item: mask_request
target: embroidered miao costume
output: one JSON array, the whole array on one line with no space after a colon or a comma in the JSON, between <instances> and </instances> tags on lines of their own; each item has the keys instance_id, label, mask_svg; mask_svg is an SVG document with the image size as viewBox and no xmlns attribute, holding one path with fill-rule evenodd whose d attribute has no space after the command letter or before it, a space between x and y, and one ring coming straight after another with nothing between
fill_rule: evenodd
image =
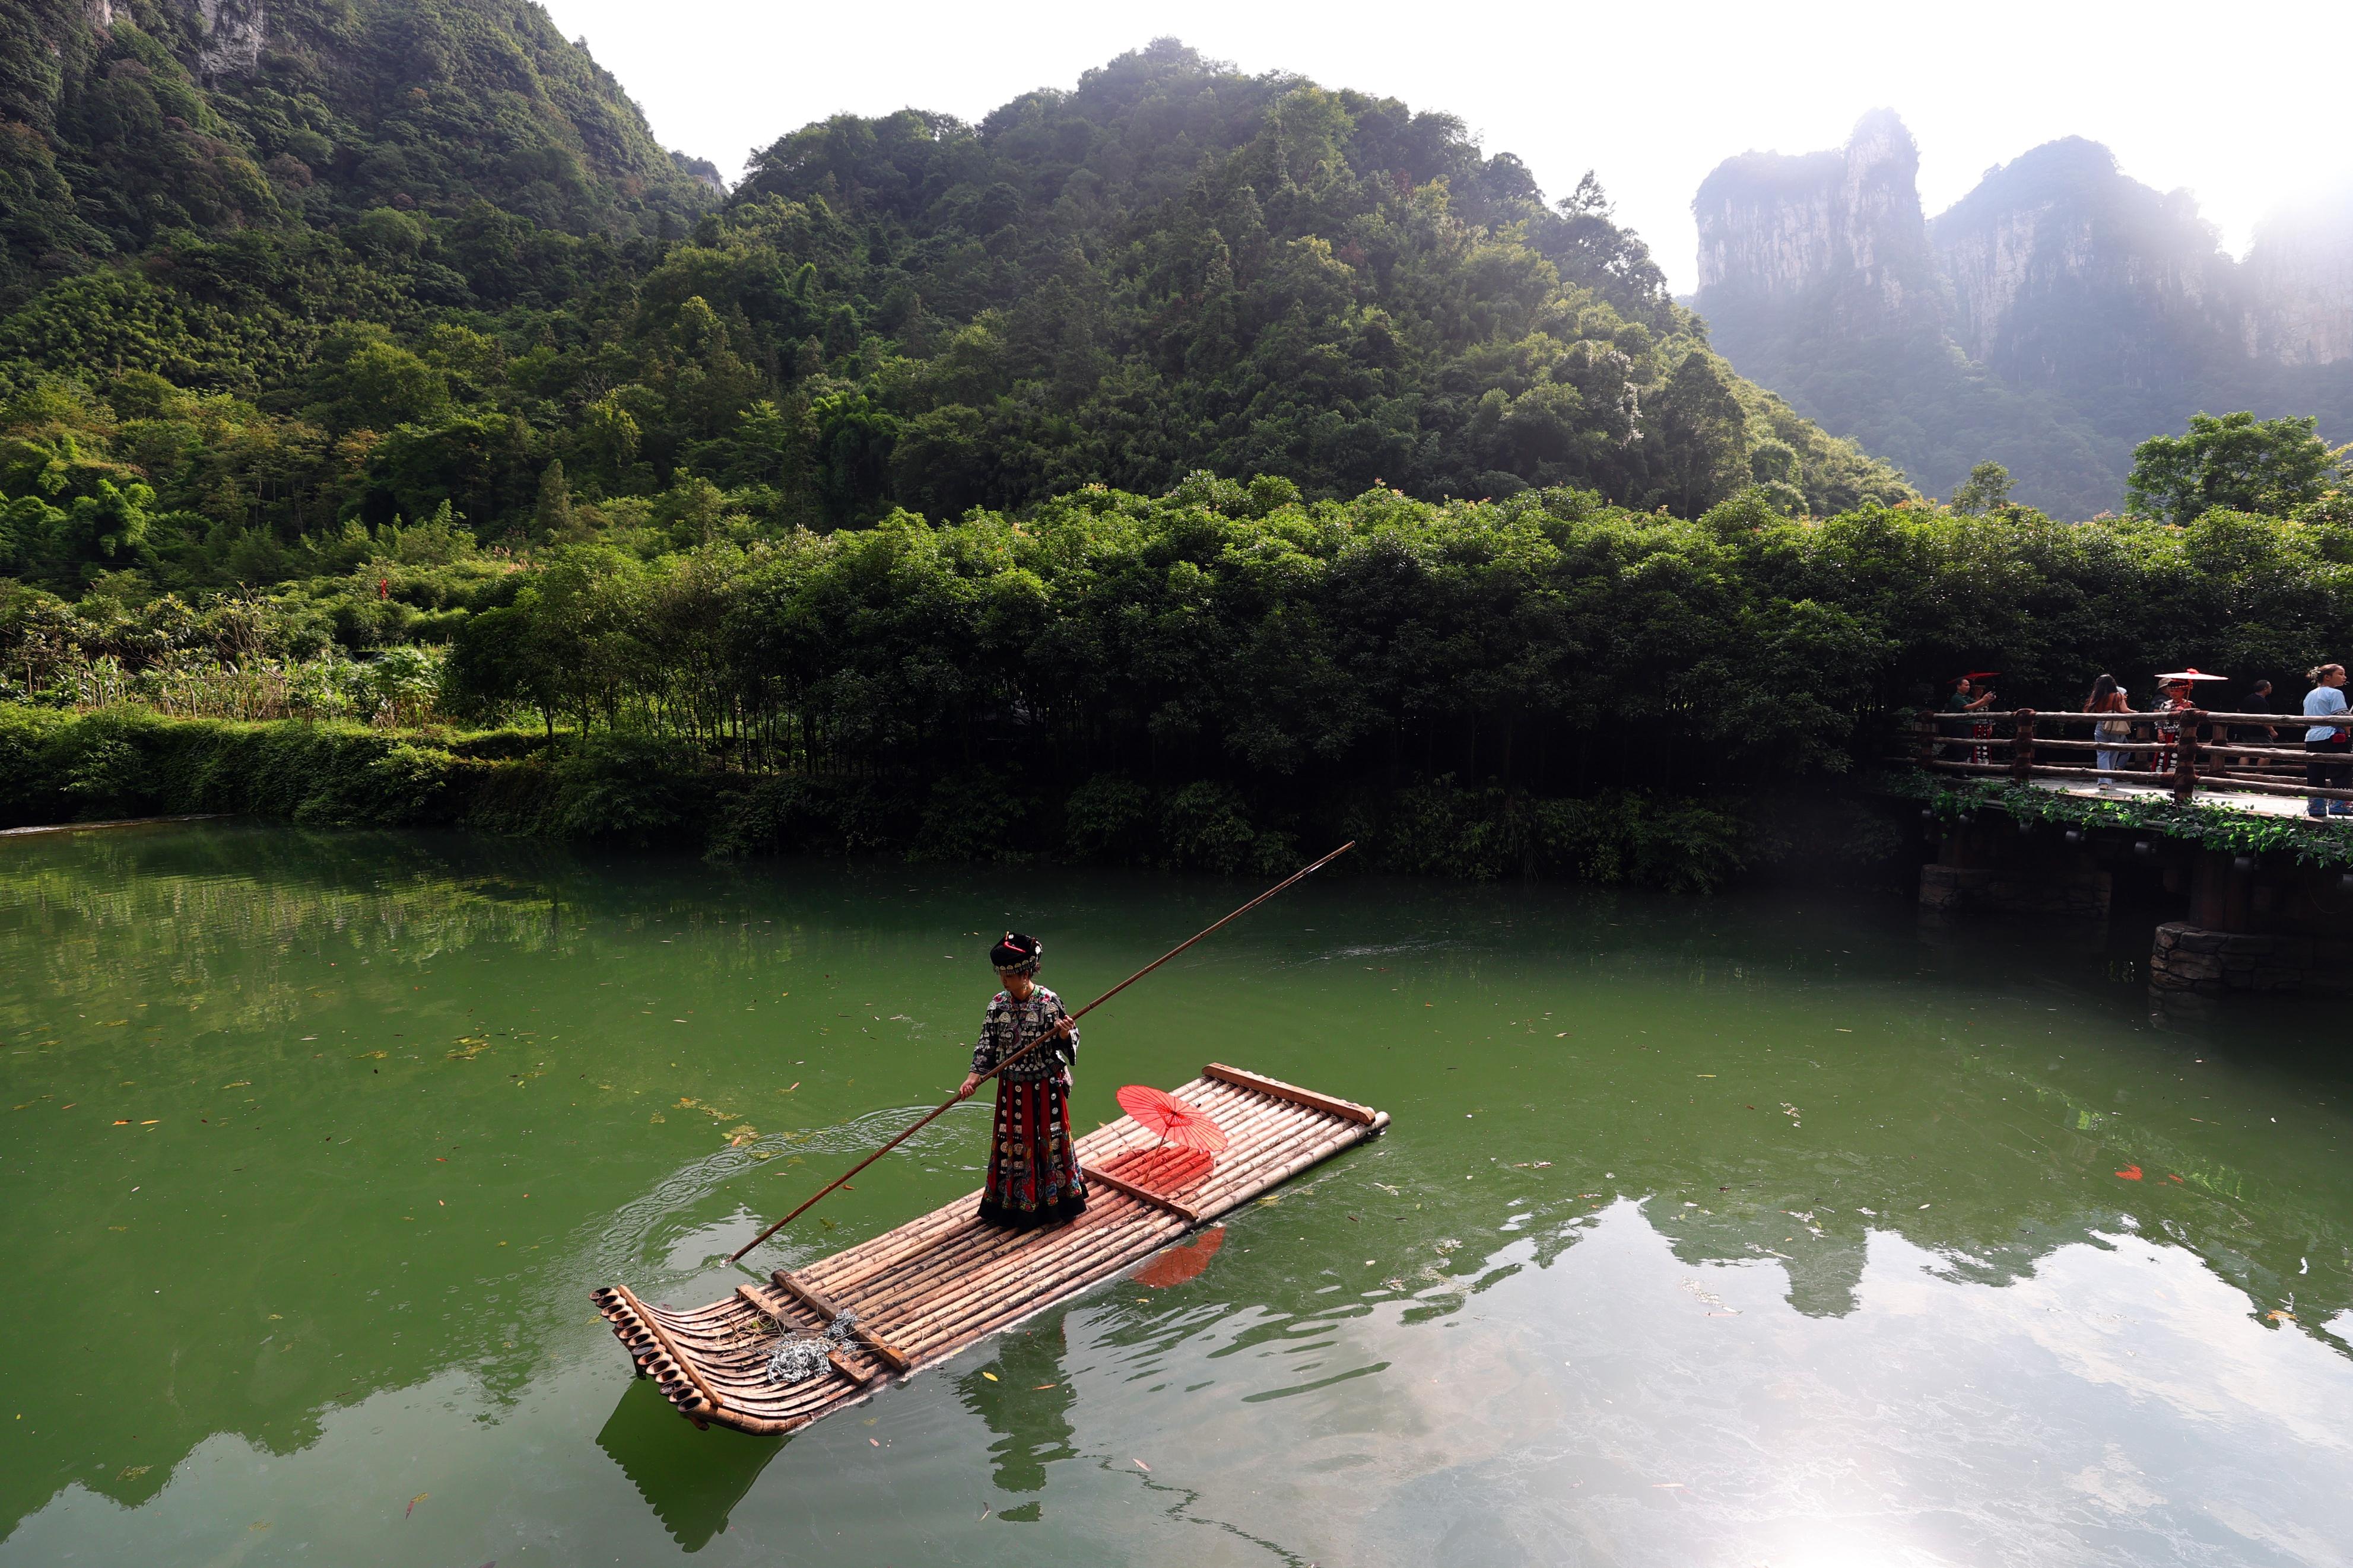
<instances>
[{"instance_id":1,"label":"embroidered miao costume","mask_svg":"<svg viewBox=\"0 0 2353 1568\"><path fill-rule=\"evenodd\" d=\"M1050 1038L1012 1063L998 1078L992 1142L979 1215L987 1222L1015 1226L1039 1226L1075 1217L1086 1207L1086 1188L1074 1155L1067 1105L1078 1038L1075 1030L1068 1040ZM987 1073L1051 1028L1067 1013L1057 994L1034 984L1029 995L1018 1002L1001 990L988 1005L971 1064L975 1073Z\"/></svg>"}]
</instances>

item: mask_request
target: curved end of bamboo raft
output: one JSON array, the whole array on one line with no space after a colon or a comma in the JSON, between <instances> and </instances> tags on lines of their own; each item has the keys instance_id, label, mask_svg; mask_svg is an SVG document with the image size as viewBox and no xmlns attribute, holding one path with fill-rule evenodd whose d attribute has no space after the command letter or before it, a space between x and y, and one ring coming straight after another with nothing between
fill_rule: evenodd
<instances>
[{"instance_id":1,"label":"curved end of bamboo raft","mask_svg":"<svg viewBox=\"0 0 2353 1568\"><path fill-rule=\"evenodd\" d=\"M1012 1232L976 1220L977 1193L793 1273L776 1269L766 1285L740 1284L730 1297L688 1311L648 1305L622 1284L597 1288L590 1296L640 1375L649 1377L687 1420L763 1435L785 1435L868 1396L881 1384L923 1369L1123 1272L1163 1247L1386 1128L1388 1113L1214 1062L1176 1093L1203 1108L1228 1132L1229 1149L1215 1162L1156 1144L1151 1135L1125 1116L1077 1141L1076 1152L1090 1179L1089 1208L1075 1221L1048 1229ZM765 1369L783 1335L824 1331L842 1312L855 1313L846 1340L829 1354L828 1371L797 1384L769 1384Z\"/></svg>"}]
</instances>

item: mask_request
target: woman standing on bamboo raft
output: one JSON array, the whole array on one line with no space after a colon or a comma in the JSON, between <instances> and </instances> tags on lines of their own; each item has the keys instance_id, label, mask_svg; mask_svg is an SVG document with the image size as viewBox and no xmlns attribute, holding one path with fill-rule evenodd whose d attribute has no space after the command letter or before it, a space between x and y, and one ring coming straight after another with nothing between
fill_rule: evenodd
<instances>
[{"instance_id":1,"label":"woman standing on bamboo raft","mask_svg":"<svg viewBox=\"0 0 2353 1568\"><path fill-rule=\"evenodd\" d=\"M1035 984L1043 945L1032 937L1008 932L992 948L991 960L1006 987L990 1001L959 1099L971 1095L986 1074L1009 1062L999 1075L989 1160L978 1216L985 1222L1016 1227L1045 1226L1075 1217L1086 1208L1086 1189L1073 1150L1067 1106L1079 1034L1057 994ZM1042 1036L1045 1043L1014 1058Z\"/></svg>"}]
</instances>

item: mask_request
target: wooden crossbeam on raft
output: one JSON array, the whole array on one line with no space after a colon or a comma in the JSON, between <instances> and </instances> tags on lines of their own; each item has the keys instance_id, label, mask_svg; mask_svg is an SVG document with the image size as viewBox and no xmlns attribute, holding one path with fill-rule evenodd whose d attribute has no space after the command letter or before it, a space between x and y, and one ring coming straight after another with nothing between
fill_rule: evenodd
<instances>
[{"instance_id":1,"label":"wooden crossbeam on raft","mask_svg":"<svg viewBox=\"0 0 2353 1568\"><path fill-rule=\"evenodd\" d=\"M771 1279L781 1289L820 1315L823 1328L829 1329L844 1311L821 1293L805 1284L786 1269L772 1270ZM848 1331L852 1337L896 1372L903 1373L911 1369L910 1360L895 1348L879 1338L863 1324L853 1319Z\"/></svg>"},{"instance_id":2,"label":"wooden crossbeam on raft","mask_svg":"<svg viewBox=\"0 0 2353 1568\"><path fill-rule=\"evenodd\" d=\"M591 1293L626 1351L687 1418L760 1434L786 1434L870 1395L891 1378L907 1376L1119 1275L1187 1233L1263 1194L1309 1167L1382 1131L1387 1113L1238 1069L1216 1065L1176 1091L1215 1119L1229 1136L1229 1148L1215 1163L1158 1150L1155 1137L1125 1116L1078 1140L1074 1152L1091 1181L1089 1208L1074 1221L1044 1229L1013 1230L979 1222L976 1193L846 1250L771 1275L772 1284L740 1285L728 1297L691 1311L648 1305L623 1286ZM852 1311L851 1342L830 1352L828 1368L797 1384L768 1384L765 1367L782 1335L820 1331Z\"/></svg>"},{"instance_id":3,"label":"wooden crossbeam on raft","mask_svg":"<svg viewBox=\"0 0 2353 1568\"><path fill-rule=\"evenodd\" d=\"M1204 1068L1204 1077L1235 1084L1324 1110L1362 1125L1371 1125L1380 1114L1368 1107L1326 1096L1283 1082L1218 1063L1209 1063Z\"/></svg>"},{"instance_id":4,"label":"wooden crossbeam on raft","mask_svg":"<svg viewBox=\"0 0 2353 1568\"><path fill-rule=\"evenodd\" d=\"M878 1373L868 1371L837 1348L828 1348L826 1358L835 1371L850 1383L861 1385L874 1380ZM737 1294L763 1314L782 1324L786 1315L776 1305L750 1285L737 1285Z\"/></svg>"},{"instance_id":5,"label":"wooden crossbeam on raft","mask_svg":"<svg viewBox=\"0 0 2353 1568\"><path fill-rule=\"evenodd\" d=\"M1097 1167L1082 1166L1089 1184L1098 1184L1161 1208L1190 1224L1198 1224L1201 1217L1197 1210L1153 1189L1128 1182Z\"/></svg>"}]
</instances>

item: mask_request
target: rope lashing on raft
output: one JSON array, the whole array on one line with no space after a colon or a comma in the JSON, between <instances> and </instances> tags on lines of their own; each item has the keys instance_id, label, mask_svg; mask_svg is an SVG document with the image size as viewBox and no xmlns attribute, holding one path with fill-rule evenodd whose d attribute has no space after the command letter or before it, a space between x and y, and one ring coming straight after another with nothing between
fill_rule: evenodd
<instances>
[{"instance_id":1,"label":"rope lashing on raft","mask_svg":"<svg viewBox=\"0 0 2353 1568\"><path fill-rule=\"evenodd\" d=\"M812 1333L789 1329L772 1352L765 1369L765 1380L771 1384L798 1384L830 1369L829 1354L847 1346L856 1321L855 1310L844 1310L833 1319L822 1331Z\"/></svg>"}]
</instances>

